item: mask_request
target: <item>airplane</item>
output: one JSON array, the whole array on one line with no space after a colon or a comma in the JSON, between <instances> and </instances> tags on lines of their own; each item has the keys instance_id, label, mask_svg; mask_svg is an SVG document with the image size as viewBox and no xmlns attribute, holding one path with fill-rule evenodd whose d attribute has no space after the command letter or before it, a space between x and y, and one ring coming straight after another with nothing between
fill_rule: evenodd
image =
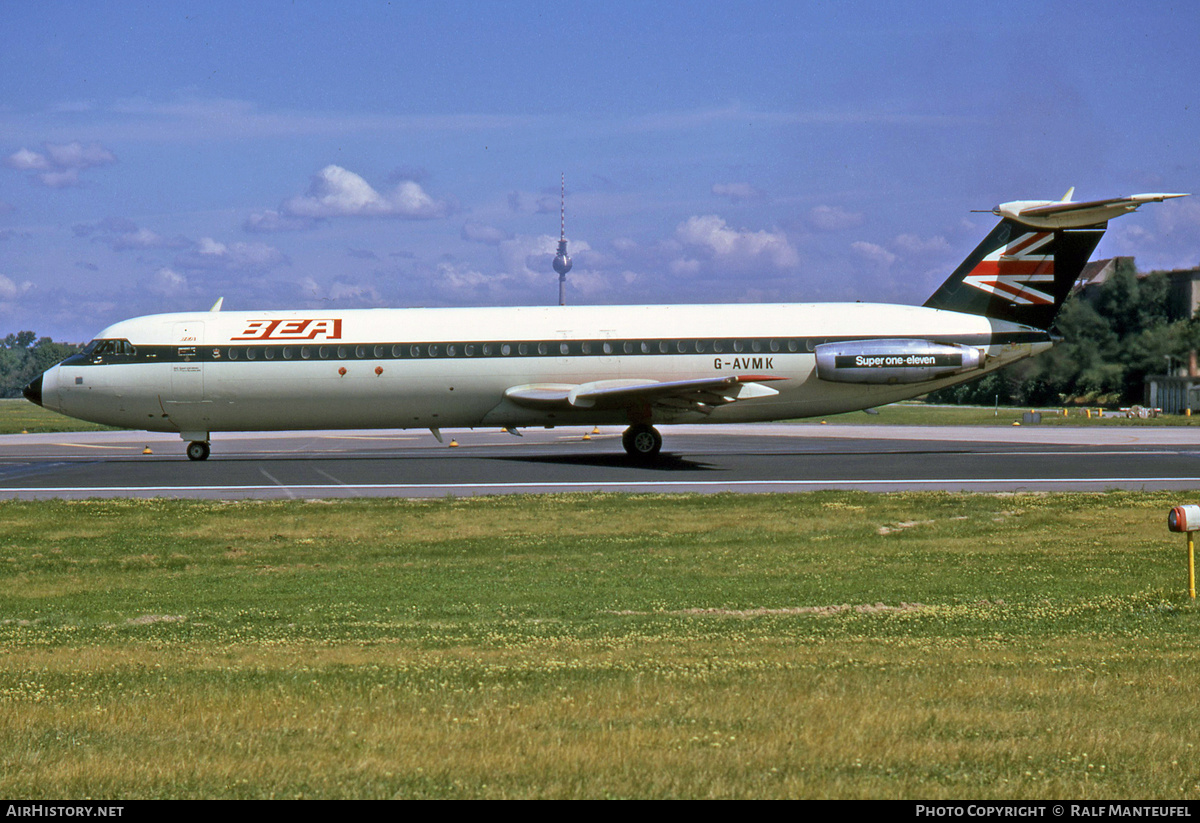
<instances>
[{"instance_id":1,"label":"airplane","mask_svg":"<svg viewBox=\"0 0 1200 823\"><path fill-rule=\"evenodd\" d=\"M1013 201L992 208L1001 221L922 306L861 303L368 309L364 310L223 311L220 299L208 312L160 314L121 321L31 382L23 392L30 401L68 416L112 426L180 434L190 460L207 460L214 432L323 429L428 428L440 442L442 428L500 427L518 436L520 427L624 425L623 447L634 458L652 460L663 447L658 424L768 421L828 415L880 406L976 378L1053 346L1052 322L1112 218L1184 194L1156 193L1071 203L1072 189L1059 201Z\"/></svg>"}]
</instances>

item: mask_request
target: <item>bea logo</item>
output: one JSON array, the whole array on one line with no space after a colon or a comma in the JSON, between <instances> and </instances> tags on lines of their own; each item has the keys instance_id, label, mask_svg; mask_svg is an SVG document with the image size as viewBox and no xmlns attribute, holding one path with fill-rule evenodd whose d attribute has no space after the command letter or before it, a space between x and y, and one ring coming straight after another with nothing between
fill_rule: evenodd
<instances>
[{"instance_id":1,"label":"bea logo","mask_svg":"<svg viewBox=\"0 0 1200 823\"><path fill-rule=\"evenodd\" d=\"M233 340L283 340L287 341L323 339L333 340L340 339L342 320L338 319L299 319L253 320L248 322L242 334L231 338Z\"/></svg>"}]
</instances>

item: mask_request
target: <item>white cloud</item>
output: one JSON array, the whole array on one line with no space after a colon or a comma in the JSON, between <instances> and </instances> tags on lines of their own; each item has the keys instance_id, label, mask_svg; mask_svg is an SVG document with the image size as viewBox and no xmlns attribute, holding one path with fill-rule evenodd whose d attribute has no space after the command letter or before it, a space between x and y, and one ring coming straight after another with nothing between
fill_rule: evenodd
<instances>
[{"instance_id":1,"label":"white cloud","mask_svg":"<svg viewBox=\"0 0 1200 823\"><path fill-rule=\"evenodd\" d=\"M922 238L913 234L900 234L893 241L892 246L897 250L909 255L920 255L943 254L952 251L947 239L939 235L927 238Z\"/></svg>"},{"instance_id":2,"label":"white cloud","mask_svg":"<svg viewBox=\"0 0 1200 823\"><path fill-rule=\"evenodd\" d=\"M509 210L514 213L525 214L559 214L561 201L558 194L544 194L519 191L511 191L507 196L506 200Z\"/></svg>"},{"instance_id":3,"label":"white cloud","mask_svg":"<svg viewBox=\"0 0 1200 823\"><path fill-rule=\"evenodd\" d=\"M157 270L146 289L153 294L163 297L177 297L187 292L189 287L187 277L169 268L165 267Z\"/></svg>"},{"instance_id":4,"label":"white cloud","mask_svg":"<svg viewBox=\"0 0 1200 823\"><path fill-rule=\"evenodd\" d=\"M28 171L30 170L41 171L51 168L47 156L36 153L24 148L22 148L10 156L6 161L6 165L17 170Z\"/></svg>"},{"instance_id":5,"label":"white cloud","mask_svg":"<svg viewBox=\"0 0 1200 823\"><path fill-rule=\"evenodd\" d=\"M280 212L288 217L316 219L351 216L360 217L387 216L408 219L430 219L444 217L450 210L447 202L434 200L415 182L410 180L402 181L386 196L378 192L360 176L337 165L328 165L314 177L307 194L291 198L283 203Z\"/></svg>"},{"instance_id":6,"label":"white cloud","mask_svg":"<svg viewBox=\"0 0 1200 823\"><path fill-rule=\"evenodd\" d=\"M33 287L32 281L24 281L18 284L8 277L0 274L0 300L6 301L10 301L14 300L30 291Z\"/></svg>"},{"instance_id":7,"label":"white cloud","mask_svg":"<svg viewBox=\"0 0 1200 823\"><path fill-rule=\"evenodd\" d=\"M1138 269L1145 271L1193 268L1200 264L1197 249L1200 245L1200 198L1193 197L1149 206L1130 217L1110 223L1102 247L1108 256L1128 255L1136 257Z\"/></svg>"},{"instance_id":8,"label":"white cloud","mask_svg":"<svg viewBox=\"0 0 1200 823\"><path fill-rule=\"evenodd\" d=\"M765 194L746 182L733 182L731 183L717 183L712 186L712 193L719 196L726 197L735 204L740 202L761 199Z\"/></svg>"},{"instance_id":9,"label":"white cloud","mask_svg":"<svg viewBox=\"0 0 1200 823\"><path fill-rule=\"evenodd\" d=\"M191 241L182 236L164 237L149 229L139 226L130 219L118 217L109 217L92 224L78 224L73 227L74 234L79 237L95 235L92 242L98 242L109 246L115 251L134 250L186 248L191 245Z\"/></svg>"},{"instance_id":10,"label":"white cloud","mask_svg":"<svg viewBox=\"0 0 1200 823\"><path fill-rule=\"evenodd\" d=\"M328 289L328 298L345 304L357 306L378 306L381 301L380 295L373 286L354 283L343 280L335 280Z\"/></svg>"},{"instance_id":11,"label":"white cloud","mask_svg":"<svg viewBox=\"0 0 1200 823\"><path fill-rule=\"evenodd\" d=\"M164 238L156 233L143 227L134 232L113 237L110 244L114 250L162 248L173 248L185 245L186 241L181 238L171 239Z\"/></svg>"},{"instance_id":12,"label":"white cloud","mask_svg":"<svg viewBox=\"0 0 1200 823\"><path fill-rule=\"evenodd\" d=\"M681 258L672 261L669 265L670 271L674 274L682 276L693 275L697 274L700 270L701 265L700 261L692 258Z\"/></svg>"},{"instance_id":13,"label":"white cloud","mask_svg":"<svg viewBox=\"0 0 1200 823\"><path fill-rule=\"evenodd\" d=\"M548 235L533 236L519 235L499 244L499 248L503 270L508 274L532 280L544 277L557 277L552 268L552 260L557 248L557 239ZM574 258L576 251L573 243L570 251Z\"/></svg>"},{"instance_id":14,"label":"white cloud","mask_svg":"<svg viewBox=\"0 0 1200 823\"><path fill-rule=\"evenodd\" d=\"M479 289L508 279L505 275L490 277L462 263L442 262L437 264L436 271L439 286L444 287L452 291L475 291Z\"/></svg>"},{"instance_id":15,"label":"white cloud","mask_svg":"<svg viewBox=\"0 0 1200 823\"><path fill-rule=\"evenodd\" d=\"M896 255L890 252L882 246L872 243L861 241L851 243L851 248L859 255L868 261L882 268L886 268L896 261Z\"/></svg>"},{"instance_id":16,"label":"white cloud","mask_svg":"<svg viewBox=\"0 0 1200 823\"><path fill-rule=\"evenodd\" d=\"M838 231L859 226L864 221L861 213L851 212L837 206L820 205L810 210L809 215L809 221L816 228L823 231Z\"/></svg>"},{"instance_id":17,"label":"white cloud","mask_svg":"<svg viewBox=\"0 0 1200 823\"><path fill-rule=\"evenodd\" d=\"M243 225L243 230L252 233L269 233L289 231L301 231L314 228L318 223L315 219L285 215L276 210L267 210L265 211L251 214Z\"/></svg>"},{"instance_id":18,"label":"white cloud","mask_svg":"<svg viewBox=\"0 0 1200 823\"><path fill-rule=\"evenodd\" d=\"M45 186L59 188L78 185L80 172L92 168L117 163L117 157L98 143L84 144L77 142L62 144L43 144L43 151L37 153L24 147L6 158L5 165L19 171L35 172L35 177Z\"/></svg>"},{"instance_id":19,"label":"white cloud","mask_svg":"<svg viewBox=\"0 0 1200 823\"><path fill-rule=\"evenodd\" d=\"M677 227L675 235L681 243L706 249L715 257L726 263L731 262L757 263L766 261L778 268L793 268L799 263L799 257L783 232L736 230L729 228L723 219L715 215L692 216Z\"/></svg>"},{"instance_id":20,"label":"white cloud","mask_svg":"<svg viewBox=\"0 0 1200 823\"><path fill-rule=\"evenodd\" d=\"M264 243L241 243L225 244L208 237L203 237L192 248L177 257L175 263L183 269L242 271L263 271L290 263L289 259L277 249Z\"/></svg>"},{"instance_id":21,"label":"white cloud","mask_svg":"<svg viewBox=\"0 0 1200 823\"><path fill-rule=\"evenodd\" d=\"M473 222L468 222L463 225L461 236L465 240L482 243L488 245L498 245L509 237L506 233L495 227Z\"/></svg>"}]
</instances>

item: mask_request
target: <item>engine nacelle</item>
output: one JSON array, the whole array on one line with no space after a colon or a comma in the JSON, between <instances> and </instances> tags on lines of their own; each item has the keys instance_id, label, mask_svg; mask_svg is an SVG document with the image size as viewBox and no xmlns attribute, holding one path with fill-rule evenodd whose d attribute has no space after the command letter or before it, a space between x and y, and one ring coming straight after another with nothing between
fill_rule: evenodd
<instances>
[{"instance_id":1,"label":"engine nacelle","mask_svg":"<svg viewBox=\"0 0 1200 823\"><path fill-rule=\"evenodd\" d=\"M983 368L985 355L981 349L957 344L942 344L914 339L884 339L825 343L815 347L817 375L820 379L833 382L877 384L903 384L930 381Z\"/></svg>"}]
</instances>

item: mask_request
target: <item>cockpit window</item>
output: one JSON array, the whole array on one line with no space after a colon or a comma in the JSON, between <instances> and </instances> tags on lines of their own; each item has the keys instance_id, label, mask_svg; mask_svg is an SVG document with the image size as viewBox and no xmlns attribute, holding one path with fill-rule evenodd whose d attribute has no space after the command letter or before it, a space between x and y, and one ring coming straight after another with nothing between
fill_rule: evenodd
<instances>
[{"instance_id":1,"label":"cockpit window","mask_svg":"<svg viewBox=\"0 0 1200 823\"><path fill-rule=\"evenodd\" d=\"M96 358L105 356L124 355L130 356L135 354L135 347L126 339L97 339L92 341L82 350L82 354Z\"/></svg>"}]
</instances>

